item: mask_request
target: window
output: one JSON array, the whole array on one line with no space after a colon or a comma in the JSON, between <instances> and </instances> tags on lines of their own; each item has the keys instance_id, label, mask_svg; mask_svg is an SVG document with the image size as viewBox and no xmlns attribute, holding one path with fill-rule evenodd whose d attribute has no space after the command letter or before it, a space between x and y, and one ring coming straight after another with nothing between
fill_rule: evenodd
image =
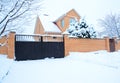
<instances>
[{"instance_id":1,"label":"window","mask_svg":"<svg viewBox=\"0 0 120 83\"><path fill-rule=\"evenodd\" d=\"M64 20L65 19L61 20L61 26L64 27Z\"/></svg>"},{"instance_id":2,"label":"window","mask_svg":"<svg viewBox=\"0 0 120 83\"><path fill-rule=\"evenodd\" d=\"M75 23L77 21L73 18L70 18L69 23L72 24L70 23Z\"/></svg>"},{"instance_id":3,"label":"window","mask_svg":"<svg viewBox=\"0 0 120 83\"><path fill-rule=\"evenodd\" d=\"M54 36L53 39L57 39L58 38Z\"/></svg>"}]
</instances>

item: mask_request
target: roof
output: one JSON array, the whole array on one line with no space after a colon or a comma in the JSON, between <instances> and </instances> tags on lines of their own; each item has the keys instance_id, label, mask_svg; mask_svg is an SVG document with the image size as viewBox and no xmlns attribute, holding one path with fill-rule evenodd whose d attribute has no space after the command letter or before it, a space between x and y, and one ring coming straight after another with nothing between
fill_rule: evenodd
<instances>
[{"instance_id":1,"label":"roof","mask_svg":"<svg viewBox=\"0 0 120 83\"><path fill-rule=\"evenodd\" d=\"M53 22L58 22L56 21L60 20L64 18L66 14L64 14L62 15Z\"/></svg>"},{"instance_id":2,"label":"roof","mask_svg":"<svg viewBox=\"0 0 120 83\"><path fill-rule=\"evenodd\" d=\"M71 9L71 10L65 13L55 20L54 22L58 22L57 21L62 19L68 14L72 11L74 11L80 18L80 16L75 9ZM71 17L72 17L72 16L71 15ZM74 17L74 16L73 15L73 17Z\"/></svg>"},{"instance_id":3,"label":"roof","mask_svg":"<svg viewBox=\"0 0 120 83\"><path fill-rule=\"evenodd\" d=\"M39 16L39 18L41 22L45 32L50 32L57 33L61 33L61 30L56 26L58 25L55 25L51 20L50 22L49 16L44 16L46 15L42 16Z\"/></svg>"}]
</instances>

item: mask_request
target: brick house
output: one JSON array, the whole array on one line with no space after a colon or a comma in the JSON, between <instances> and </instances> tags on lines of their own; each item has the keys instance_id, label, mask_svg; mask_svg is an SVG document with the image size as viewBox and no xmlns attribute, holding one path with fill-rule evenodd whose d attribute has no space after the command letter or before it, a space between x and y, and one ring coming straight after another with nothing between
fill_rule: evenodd
<instances>
[{"instance_id":1,"label":"brick house","mask_svg":"<svg viewBox=\"0 0 120 83\"><path fill-rule=\"evenodd\" d=\"M54 21L50 21L47 17L48 16L44 16L40 17L42 16L37 16L36 23L35 27L34 34L38 34L49 35L61 35L65 30L66 32L66 30L69 26L70 22L77 20L79 21L80 19L80 15L74 10L76 9L71 9L71 10L61 16Z\"/></svg>"}]
</instances>

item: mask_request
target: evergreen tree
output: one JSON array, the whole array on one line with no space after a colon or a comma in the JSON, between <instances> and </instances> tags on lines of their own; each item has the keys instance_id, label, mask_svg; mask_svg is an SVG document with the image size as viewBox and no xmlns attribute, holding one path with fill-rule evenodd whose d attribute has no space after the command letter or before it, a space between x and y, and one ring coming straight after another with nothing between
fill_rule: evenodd
<instances>
[{"instance_id":1,"label":"evergreen tree","mask_svg":"<svg viewBox=\"0 0 120 83\"><path fill-rule=\"evenodd\" d=\"M93 28L93 27L88 26L84 19L80 22L76 21L71 23L67 31L71 34L69 36L81 38L96 38L96 33Z\"/></svg>"}]
</instances>

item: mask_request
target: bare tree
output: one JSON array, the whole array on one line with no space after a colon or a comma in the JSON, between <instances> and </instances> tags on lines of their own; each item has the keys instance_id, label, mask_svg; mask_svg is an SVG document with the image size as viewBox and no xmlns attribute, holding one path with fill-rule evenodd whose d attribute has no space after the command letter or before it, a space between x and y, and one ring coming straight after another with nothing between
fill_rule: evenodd
<instances>
[{"instance_id":1,"label":"bare tree","mask_svg":"<svg viewBox=\"0 0 120 83\"><path fill-rule=\"evenodd\" d=\"M103 19L99 19L99 23L101 27L104 27L104 33L110 37L116 37L120 38L120 15L116 14L111 14L113 13L106 15Z\"/></svg>"},{"instance_id":2,"label":"bare tree","mask_svg":"<svg viewBox=\"0 0 120 83\"><path fill-rule=\"evenodd\" d=\"M25 18L29 18L29 15L27 14L31 14L30 10L31 12L33 8L31 6L35 3L33 3L35 0L0 0L0 36L6 31L8 31L18 29L18 27L15 28L11 28L11 24L12 26L12 27L16 26L14 25L20 23L21 20L22 22ZM40 2L40 0L36 0L38 1ZM35 9L35 6L34 7Z\"/></svg>"}]
</instances>

